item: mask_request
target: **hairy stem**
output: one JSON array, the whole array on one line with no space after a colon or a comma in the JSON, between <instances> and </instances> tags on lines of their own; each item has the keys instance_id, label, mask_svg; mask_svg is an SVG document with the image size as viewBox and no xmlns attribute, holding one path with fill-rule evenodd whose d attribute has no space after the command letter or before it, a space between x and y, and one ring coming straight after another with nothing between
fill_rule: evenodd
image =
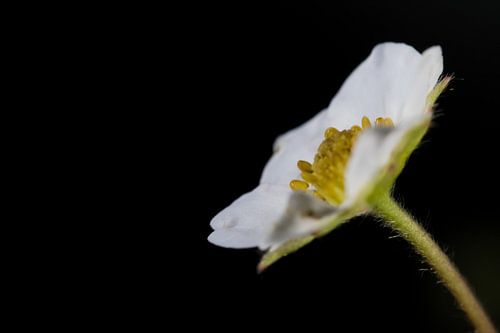
<instances>
[{"instance_id":1,"label":"hairy stem","mask_svg":"<svg viewBox=\"0 0 500 333\"><path fill-rule=\"evenodd\" d=\"M467 283L455 266L428 233L402 208L388 195L378 198L374 208L375 212L381 217L387 225L396 231L410 243L415 249L427 262L433 269L436 274L444 283L456 299L459 305L466 314L478 333L496 333L494 326L485 311Z\"/></svg>"}]
</instances>

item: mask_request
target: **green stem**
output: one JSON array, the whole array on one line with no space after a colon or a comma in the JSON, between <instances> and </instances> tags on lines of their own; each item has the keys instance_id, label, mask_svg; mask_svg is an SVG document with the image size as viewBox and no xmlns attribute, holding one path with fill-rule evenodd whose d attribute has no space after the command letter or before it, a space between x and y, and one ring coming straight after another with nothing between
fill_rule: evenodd
<instances>
[{"instance_id":1,"label":"green stem","mask_svg":"<svg viewBox=\"0 0 500 333\"><path fill-rule=\"evenodd\" d=\"M374 207L375 212L384 219L385 223L404 237L429 264L437 275L444 283L456 299L459 305L466 314L478 333L497 333L491 321L465 280L451 261L426 231L403 209L388 195L378 198Z\"/></svg>"}]
</instances>

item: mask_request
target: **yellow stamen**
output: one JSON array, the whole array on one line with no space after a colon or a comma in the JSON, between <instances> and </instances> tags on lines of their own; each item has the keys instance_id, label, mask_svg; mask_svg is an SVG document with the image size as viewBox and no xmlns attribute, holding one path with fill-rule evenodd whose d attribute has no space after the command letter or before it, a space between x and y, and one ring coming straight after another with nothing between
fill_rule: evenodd
<instances>
[{"instance_id":1,"label":"yellow stamen","mask_svg":"<svg viewBox=\"0 0 500 333\"><path fill-rule=\"evenodd\" d=\"M371 124L370 120L365 115L362 119L362 128L364 129L371 128L372 125Z\"/></svg>"},{"instance_id":2,"label":"yellow stamen","mask_svg":"<svg viewBox=\"0 0 500 333\"><path fill-rule=\"evenodd\" d=\"M375 122L376 126L378 126L379 127L384 125L384 119L385 118L379 117L377 118L376 118Z\"/></svg>"},{"instance_id":3,"label":"yellow stamen","mask_svg":"<svg viewBox=\"0 0 500 333\"><path fill-rule=\"evenodd\" d=\"M361 127L357 125L353 125L350 130L351 131L354 133L358 133L362 131L362 128Z\"/></svg>"},{"instance_id":4,"label":"yellow stamen","mask_svg":"<svg viewBox=\"0 0 500 333\"><path fill-rule=\"evenodd\" d=\"M290 186L292 190L299 190L304 191L308 189L309 188L309 184L303 181L299 180L293 180L290 182Z\"/></svg>"},{"instance_id":5,"label":"yellow stamen","mask_svg":"<svg viewBox=\"0 0 500 333\"><path fill-rule=\"evenodd\" d=\"M324 200L326 199L320 194L320 193L316 191L312 191L313 195L319 199Z\"/></svg>"},{"instance_id":6,"label":"yellow stamen","mask_svg":"<svg viewBox=\"0 0 500 333\"><path fill-rule=\"evenodd\" d=\"M336 128L330 127L326 129L324 135L325 139L333 136L338 134L339 132Z\"/></svg>"},{"instance_id":7,"label":"yellow stamen","mask_svg":"<svg viewBox=\"0 0 500 333\"><path fill-rule=\"evenodd\" d=\"M384 125L390 127L394 127L394 126L393 122L391 118L385 118L384 121Z\"/></svg>"},{"instance_id":8,"label":"yellow stamen","mask_svg":"<svg viewBox=\"0 0 500 333\"><path fill-rule=\"evenodd\" d=\"M301 175L301 176L306 182L310 183L314 183L316 180L316 176L311 173L302 172Z\"/></svg>"},{"instance_id":9,"label":"yellow stamen","mask_svg":"<svg viewBox=\"0 0 500 333\"><path fill-rule=\"evenodd\" d=\"M290 187L294 190L308 191L315 196L332 204L337 205L343 202L345 194L344 191L344 185L345 171L354 143L361 132L366 129L371 128L372 124L367 117L363 117L361 121L362 126L354 125L349 129L340 131L332 127L328 128L324 134L325 138L318 148L316 155L312 164L306 161L301 160L297 162L303 180L291 180ZM375 121L375 126L379 127L384 126L394 126L391 119L379 117ZM312 185L315 189L308 189Z\"/></svg>"},{"instance_id":10,"label":"yellow stamen","mask_svg":"<svg viewBox=\"0 0 500 333\"><path fill-rule=\"evenodd\" d=\"M310 173L312 173L312 165L308 162L307 161L299 160L297 163L298 168L303 172Z\"/></svg>"}]
</instances>

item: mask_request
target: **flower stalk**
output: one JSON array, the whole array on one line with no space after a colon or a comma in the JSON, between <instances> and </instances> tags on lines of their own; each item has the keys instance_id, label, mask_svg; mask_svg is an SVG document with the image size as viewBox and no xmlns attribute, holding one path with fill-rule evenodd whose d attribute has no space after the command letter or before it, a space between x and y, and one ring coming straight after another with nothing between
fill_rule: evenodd
<instances>
[{"instance_id":1,"label":"flower stalk","mask_svg":"<svg viewBox=\"0 0 500 333\"><path fill-rule=\"evenodd\" d=\"M375 213L383 219L384 223L396 231L411 244L433 269L436 275L441 279L452 294L475 328L477 333L497 333L492 322L469 286L458 270L439 246L425 230L402 208L388 195L380 195L376 200L373 208Z\"/></svg>"}]
</instances>

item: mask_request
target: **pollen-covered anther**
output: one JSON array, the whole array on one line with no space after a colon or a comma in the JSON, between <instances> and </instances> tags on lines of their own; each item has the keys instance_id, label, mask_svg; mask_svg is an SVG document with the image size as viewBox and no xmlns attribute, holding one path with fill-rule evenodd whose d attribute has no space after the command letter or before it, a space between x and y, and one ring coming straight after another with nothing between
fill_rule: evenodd
<instances>
[{"instance_id":1,"label":"pollen-covered anther","mask_svg":"<svg viewBox=\"0 0 500 333\"><path fill-rule=\"evenodd\" d=\"M355 125L348 129L340 131L332 127L326 129L323 142L319 146L312 164L306 161L301 160L296 163L300 171L302 180L291 180L290 187L294 190L308 191L317 197L335 205L342 203L345 195L344 190L344 176L347 165L354 143L362 131L372 127L372 124L368 117L363 117L361 121L361 126ZM375 121L375 126L379 127L394 126L391 119L379 117ZM309 189L312 185L313 189Z\"/></svg>"},{"instance_id":2,"label":"pollen-covered anther","mask_svg":"<svg viewBox=\"0 0 500 333\"><path fill-rule=\"evenodd\" d=\"M388 127L394 127L394 124L391 118L385 118L384 121L384 125Z\"/></svg>"},{"instance_id":3,"label":"pollen-covered anther","mask_svg":"<svg viewBox=\"0 0 500 333\"><path fill-rule=\"evenodd\" d=\"M362 119L362 128L364 129L371 128L371 126L372 126L370 121L368 117L364 116Z\"/></svg>"},{"instance_id":4,"label":"pollen-covered anther","mask_svg":"<svg viewBox=\"0 0 500 333\"><path fill-rule=\"evenodd\" d=\"M360 134L358 133L362 131L362 128L360 126L356 125L355 125L351 127L350 130L353 134Z\"/></svg>"},{"instance_id":5,"label":"pollen-covered anther","mask_svg":"<svg viewBox=\"0 0 500 333\"><path fill-rule=\"evenodd\" d=\"M297 163L297 167L298 167L300 171L308 173L312 173L312 167L311 163L307 162L308 161L299 160Z\"/></svg>"},{"instance_id":6,"label":"pollen-covered anther","mask_svg":"<svg viewBox=\"0 0 500 333\"><path fill-rule=\"evenodd\" d=\"M311 191L314 196L319 199L326 201L325 198L317 191L313 190Z\"/></svg>"},{"instance_id":7,"label":"pollen-covered anther","mask_svg":"<svg viewBox=\"0 0 500 333\"><path fill-rule=\"evenodd\" d=\"M325 139L338 135L341 132L335 128L331 127L330 127L325 130L324 135Z\"/></svg>"},{"instance_id":8,"label":"pollen-covered anther","mask_svg":"<svg viewBox=\"0 0 500 333\"><path fill-rule=\"evenodd\" d=\"M293 180L290 182L290 186L292 190L302 191L306 191L309 187L309 184L306 182L299 180Z\"/></svg>"},{"instance_id":9,"label":"pollen-covered anther","mask_svg":"<svg viewBox=\"0 0 500 333\"><path fill-rule=\"evenodd\" d=\"M394 124L391 118L386 118L378 117L375 121L376 126L379 127L394 127Z\"/></svg>"},{"instance_id":10,"label":"pollen-covered anther","mask_svg":"<svg viewBox=\"0 0 500 333\"><path fill-rule=\"evenodd\" d=\"M302 172L301 175L302 179L309 183L314 183L317 179L316 175L313 174L313 172Z\"/></svg>"}]
</instances>

